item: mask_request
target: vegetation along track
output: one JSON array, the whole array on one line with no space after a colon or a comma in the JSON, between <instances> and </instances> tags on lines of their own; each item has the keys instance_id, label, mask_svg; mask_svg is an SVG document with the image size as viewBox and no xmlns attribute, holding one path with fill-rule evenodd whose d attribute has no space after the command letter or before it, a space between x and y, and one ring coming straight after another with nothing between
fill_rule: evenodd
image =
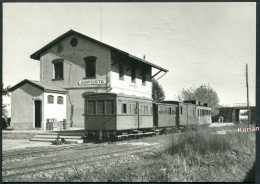
<instances>
[{"instance_id":1,"label":"vegetation along track","mask_svg":"<svg viewBox=\"0 0 260 184\"><path fill-rule=\"evenodd\" d=\"M74 167L75 164L79 165L83 164L87 164L91 165L99 161L113 159L125 156L132 154L139 154L155 150L153 149L148 149L150 148L154 146L155 145L151 145L147 146L143 146L141 147L118 151L109 152L109 153L95 155L82 157L80 158L76 158L68 160L64 160L56 162L49 162L41 164L37 164L19 167L5 168L2 169L3 182L4 181L6 181L11 178L14 177L21 175L29 174L33 174L37 172L43 171L54 170L71 167Z\"/></svg>"}]
</instances>

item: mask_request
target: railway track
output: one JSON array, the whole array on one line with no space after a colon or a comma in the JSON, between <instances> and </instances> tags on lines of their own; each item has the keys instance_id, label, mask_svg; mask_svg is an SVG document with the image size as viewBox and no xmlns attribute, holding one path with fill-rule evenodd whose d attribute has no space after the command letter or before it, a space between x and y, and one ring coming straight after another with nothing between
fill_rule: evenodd
<instances>
[{"instance_id":1,"label":"railway track","mask_svg":"<svg viewBox=\"0 0 260 184\"><path fill-rule=\"evenodd\" d=\"M3 181L8 182L6 181L11 181L10 179L17 177L26 175L30 174L34 174L38 172L53 170L69 168L70 167L74 167L75 163L78 167L78 165L86 164L90 165L94 164L99 161L114 159L132 154L139 154L151 151L154 151L154 149L149 149L155 145L151 145L149 146L144 146L125 150L109 152L104 154L93 155L89 156L84 156L80 158L76 158L69 160L63 160L55 162L51 162L31 165L19 167L6 168L2 168L2 173Z\"/></svg>"},{"instance_id":2,"label":"railway track","mask_svg":"<svg viewBox=\"0 0 260 184\"><path fill-rule=\"evenodd\" d=\"M102 145L91 146L82 144L80 145L76 144L78 145L73 145L58 147L40 148L35 150L27 151L29 150L20 151L20 150L16 152L12 151L9 151L10 153L7 152L2 154L2 161L4 161L8 159L19 158L21 158L35 155L36 154L46 154L54 151L57 152L57 151L59 152L73 148L77 150L82 149L89 149L99 147Z\"/></svg>"}]
</instances>

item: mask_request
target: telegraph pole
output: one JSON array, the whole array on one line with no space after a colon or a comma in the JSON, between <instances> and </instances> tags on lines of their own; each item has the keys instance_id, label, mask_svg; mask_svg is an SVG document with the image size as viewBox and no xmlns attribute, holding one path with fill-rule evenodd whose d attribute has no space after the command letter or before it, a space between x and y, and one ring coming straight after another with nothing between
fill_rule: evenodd
<instances>
[{"instance_id":1,"label":"telegraph pole","mask_svg":"<svg viewBox=\"0 0 260 184\"><path fill-rule=\"evenodd\" d=\"M101 6L100 12L101 22L100 21L101 26L100 24L101 30L101 41L102 43L102 8Z\"/></svg>"},{"instance_id":2,"label":"telegraph pole","mask_svg":"<svg viewBox=\"0 0 260 184\"><path fill-rule=\"evenodd\" d=\"M247 106L248 114L247 112L248 116L248 126L249 128L250 121L250 117L249 102L249 92L248 77L248 64L246 64L246 80L247 94Z\"/></svg>"}]
</instances>

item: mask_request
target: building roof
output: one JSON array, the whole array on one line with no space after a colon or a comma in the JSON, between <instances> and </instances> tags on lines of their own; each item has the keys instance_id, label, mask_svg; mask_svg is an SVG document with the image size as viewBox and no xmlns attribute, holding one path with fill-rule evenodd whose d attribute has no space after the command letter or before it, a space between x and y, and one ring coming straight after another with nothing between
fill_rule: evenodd
<instances>
[{"instance_id":1,"label":"building roof","mask_svg":"<svg viewBox=\"0 0 260 184\"><path fill-rule=\"evenodd\" d=\"M147 100L152 101L152 99L150 98L145 97L141 97L134 95L128 95L121 93L109 93L111 92L103 93L98 93L90 92L92 93L87 92L83 94L83 97L91 98L102 97L106 97L104 98L111 97L119 97L132 98L136 99Z\"/></svg>"},{"instance_id":2,"label":"building roof","mask_svg":"<svg viewBox=\"0 0 260 184\"><path fill-rule=\"evenodd\" d=\"M68 92L64 89L53 84L44 82L37 81L25 79L26 80L24 80L10 88L10 90L11 92L23 85L23 84L28 83L46 92L60 93L64 93L64 94Z\"/></svg>"},{"instance_id":3,"label":"building roof","mask_svg":"<svg viewBox=\"0 0 260 184\"><path fill-rule=\"evenodd\" d=\"M126 56L135 60L151 66L152 67L160 70L166 72L168 72L168 70L157 65L151 63L147 61L132 55L126 52L111 46L99 41L85 35L80 33L73 30L69 30L69 31L58 37L57 38L46 45L31 55L30 58L37 60L41 59L40 58L40 55L47 50L60 41L69 36L73 34L75 34L86 39L88 39L104 46L114 50L121 53L122 54L126 55Z\"/></svg>"}]
</instances>

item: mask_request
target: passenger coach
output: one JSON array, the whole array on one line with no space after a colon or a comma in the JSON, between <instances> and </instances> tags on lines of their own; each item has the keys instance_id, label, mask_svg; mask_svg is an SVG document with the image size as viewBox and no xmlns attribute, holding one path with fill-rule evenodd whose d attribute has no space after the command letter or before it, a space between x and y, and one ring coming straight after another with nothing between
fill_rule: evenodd
<instances>
[{"instance_id":1,"label":"passenger coach","mask_svg":"<svg viewBox=\"0 0 260 184\"><path fill-rule=\"evenodd\" d=\"M153 127L152 101L153 100L149 99L139 98L135 96L131 96L127 95L111 93L100 93L96 94L90 94L84 95L85 101L85 129L88 134L99 136L100 138L114 136L119 135L123 132L126 133L131 134L133 130L150 131Z\"/></svg>"}]
</instances>

